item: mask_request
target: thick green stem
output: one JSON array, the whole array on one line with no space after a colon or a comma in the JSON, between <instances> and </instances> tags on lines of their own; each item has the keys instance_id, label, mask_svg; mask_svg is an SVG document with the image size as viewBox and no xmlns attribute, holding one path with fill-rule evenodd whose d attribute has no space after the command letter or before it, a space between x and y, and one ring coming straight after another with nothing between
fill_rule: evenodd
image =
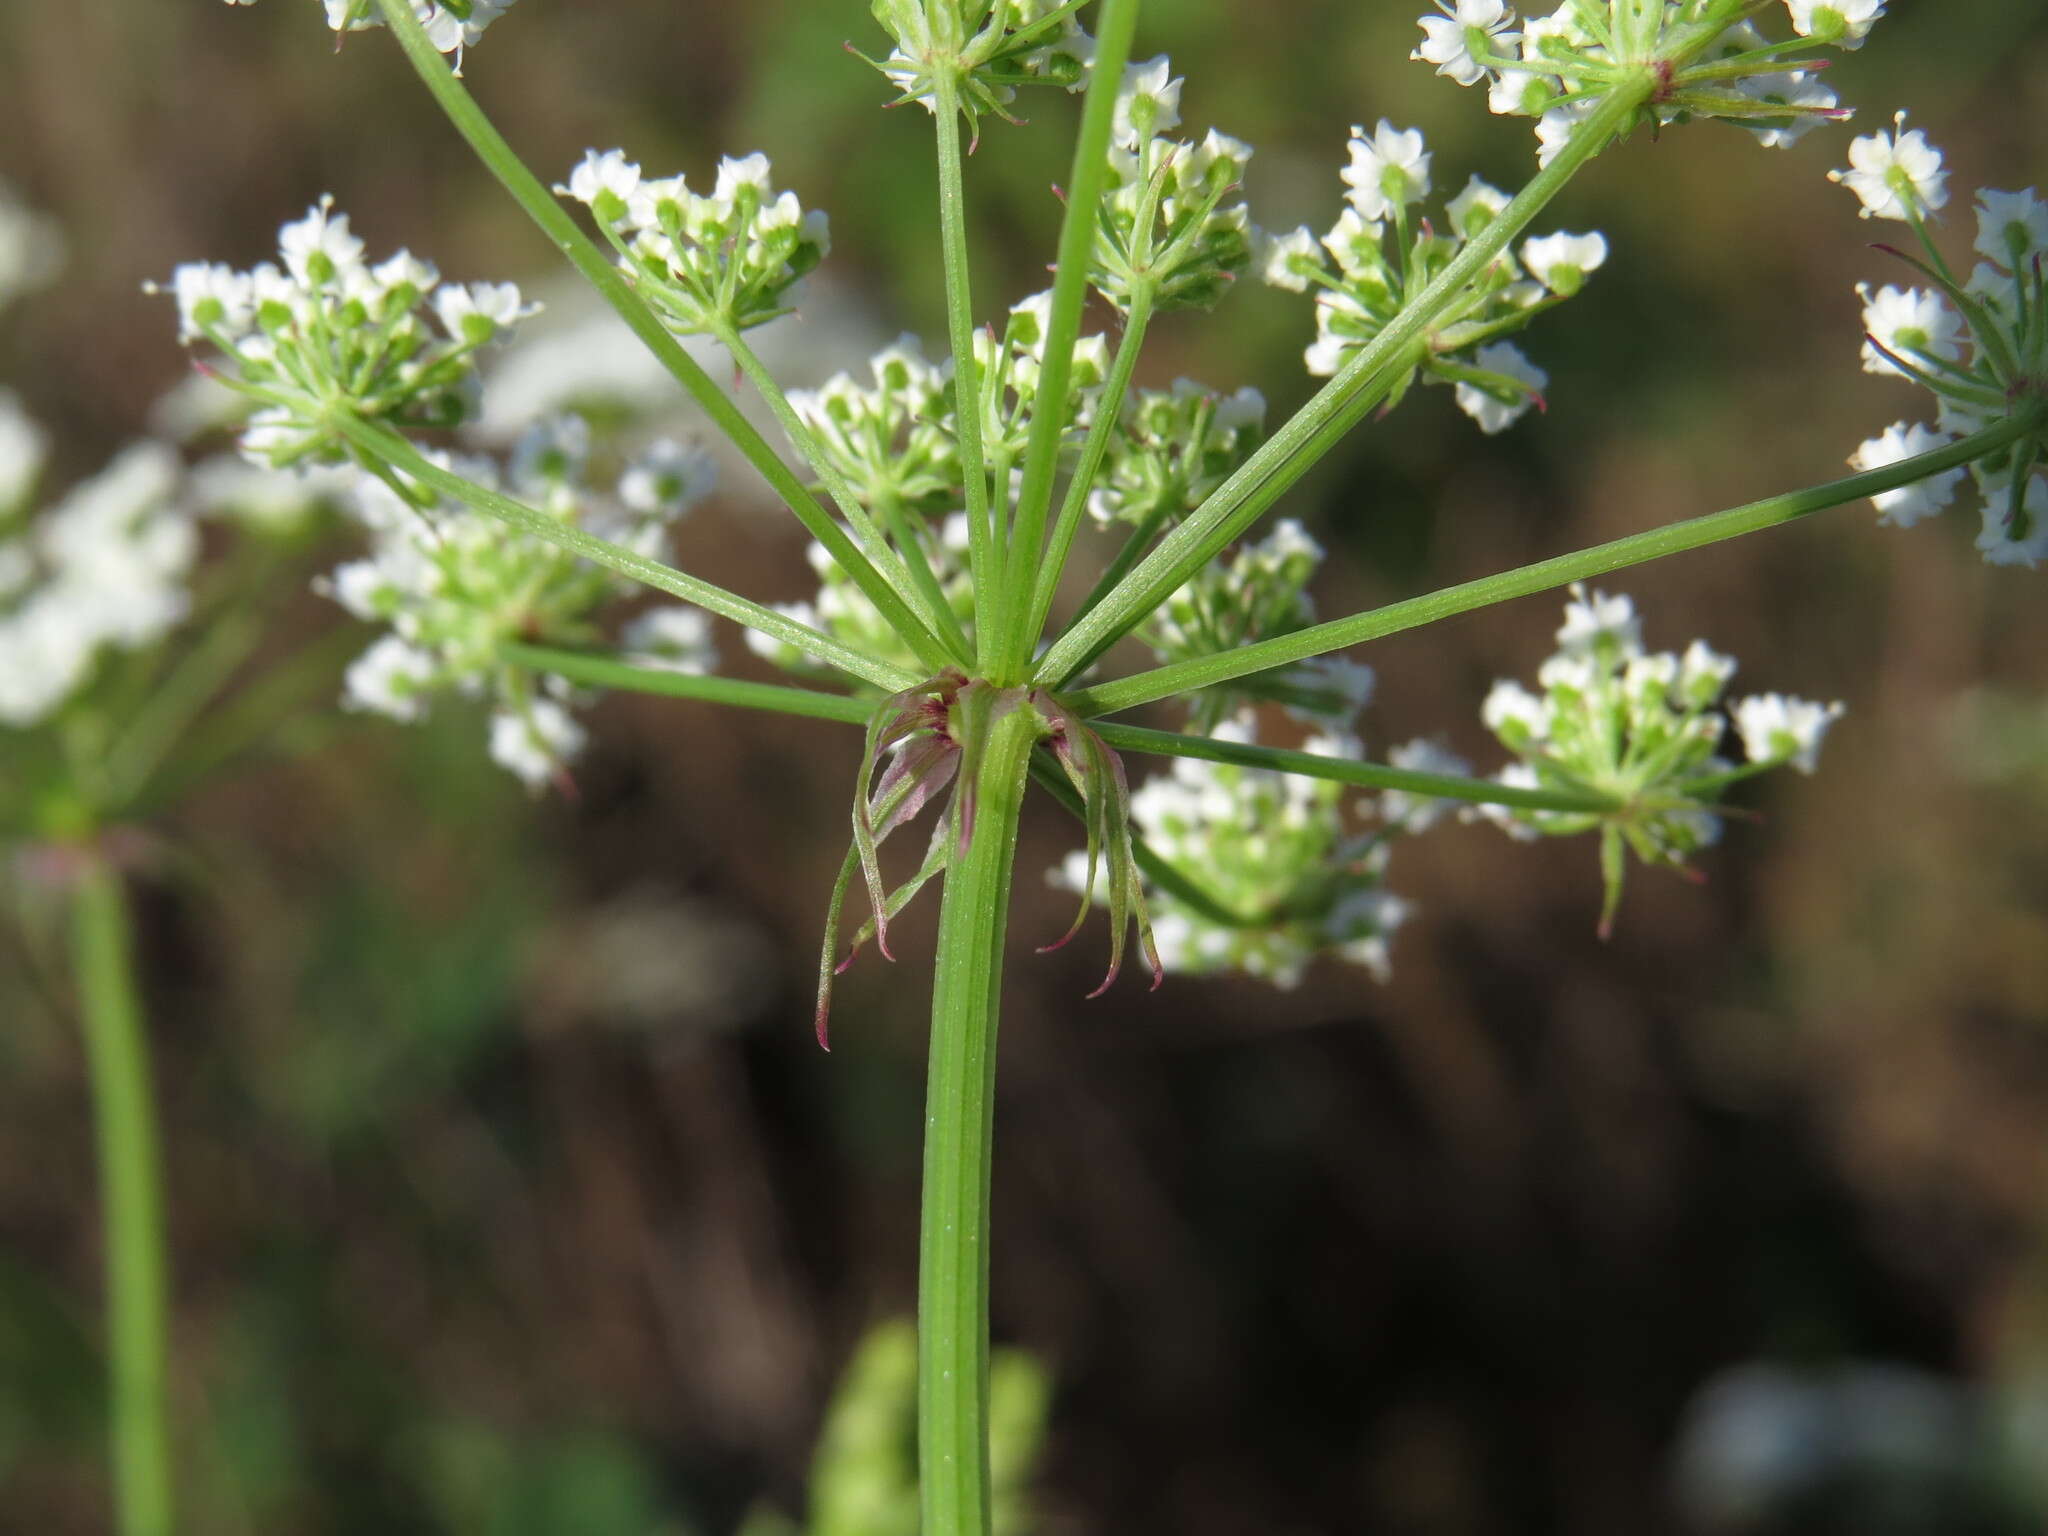
<instances>
[{"instance_id":1,"label":"thick green stem","mask_svg":"<svg viewBox=\"0 0 2048 1536\"><path fill-rule=\"evenodd\" d=\"M119 1536L167 1536L174 1525L166 1359L166 1263L155 1122L146 1041L134 984L129 920L119 874L96 849L81 848L72 899L72 956L92 1087L100 1173L110 1385L109 1428Z\"/></svg>"},{"instance_id":2,"label":"thick green stem","mask_svg":"<svg viewBox=\"0 0 2048 1536\"><path fill-rule=\"evenodd\" d=\"M988 1240L997 1030L1011 874L1028 767L1042 724L1028 707L1007 712L989 727L978 773L973 823L965 850L946 873L937 945L927 1103L919 1291L919 1453L922 1529L926 1536L989 1536L991 1515L988 1449Z\"/></svg>"},{"instance_id":3,"label":"thick green stem","mask_svg":"<svg viewBox=\"0 0 2048 1536\"><path fill-rule=\"evenodd\" d=\"M1276 668L1463 613L1800 519L1813 513L1875 495L1969 463L2042 428L2048 404L1941 448L1884 468L1647 531L1209 657L1170 664L1070 695L1070 706L1087 715L1103 715Z\"/></svg>"},{"instance_id":4,"label":"thick green stem","mask_svg":"<svg viewBox=\"0 0 2048 1536\"><path fill-rule=\"evenodd\" d=\"M942 243L949 341L954 363L954 411L970 541L970 563L976 594L978 663L985 668L993 658L996 638L987 619L989 597L999 589L1002 553L997 542L983 441L980 369L973 348L974 323L967 234L958 81L942 72L936 80L935 104Z\"/></svg>"},{"instance_id":5,"label":"thick green stem","mask_svg":"<svg viewBox=\"0 0 2048 1536\"><path fill-rule=\"evenodd\" d=\"M1062 438L1067 428L1064 409L1095 240L1115 110L1139 10L1139 0L1104 0L1096 19L1095 58L1067 185L1035 417L1028 438L1019 497L1004 565L1000 669L1021 676L1028 666L1037 632L1032 623L1032 597L1041 575L1041 551Z\"/></svg>"},{"instance_id":6,"label":"thick green stem","mask_svg":"<svg viewBox=\"0 0 2048 1536\"><path fill-rule=\"evenodd\" d=\"M548 238L618 314L727 437L914 650L933 643L902 599L726 394L676 340L599 247L588 238L498 132L427 37L406 0L376 0L382 14L425 86L483 163Z\"/></svg>"},{"instance_id":7,"label":"thick green stem","mask_svg":"<svg viewBox=\"0 0 2048 1536\"><path fill-rule=\"evenodd\" d=\"M1615 88L1575 130L1556 156L1385 328L1351 358L1338 374L1174 531L1098 606L1075 622L1048 651L1035 675L1055 687L1063 684L1156 609L1164 598L1198 571L1300 477L1390 389L1412 363L1437 319L1561 190L1633 118L1656 85L1648 73Z\"/></svg>"}]
</instances>

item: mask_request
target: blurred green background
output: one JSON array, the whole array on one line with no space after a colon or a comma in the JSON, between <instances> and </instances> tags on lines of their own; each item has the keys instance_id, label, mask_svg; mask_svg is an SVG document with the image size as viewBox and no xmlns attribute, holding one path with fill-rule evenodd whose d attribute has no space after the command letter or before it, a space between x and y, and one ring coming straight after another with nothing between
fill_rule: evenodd
<instances>
[{"instance_id":1,"label":"blurred green background","mask_svg":"<svg viewBox=\"0 0 2048 1536\"><path fill-rule=\"evenodd\" d=\"M1628 575L1656 648L1702 636L1743 660L1742 684L1849 703L1818 777L1776 786L1703 862L1704 885L1640 874L1604 946L1592 850L1456 826L1401 851L1393 884L1420 904L1386 987L1331 967L1294 992L1184 978L1083 1004L1102 960L1092 945L1014 959L1003 1048L994 1276L996 1334L1039 1358L1054 1383L1035 1529L1065 1533L2004 1532L2048 1529L2048 623L2038 573L1985 569L1960 512L1909 533L1876 528L1867 505ZM245 766L164 818L138 892L167 1151L175 1266L176 1407L188 1530L211 1533L717 1533L765 1502L796 1514L831 1386L869 1326L912 1305L929 909L907 920L894 971L867 957L840 989L830 1058L809 1041L809 975L858 753L844 731L648 699L608 701L575 798L529 803L456 714L421 729L369 724ZM1434 390L1360 432L1286 504L1334 552L1319 599L1332 614L1838 474L1849 450L1919 402L1858 368L1856 280L1905 281L1824 177L1850 133L1826 128L1786 153L1710 124L1604 156L1549 221L1610 236L1610 265L1525 347L1552 375L1549 415L1485 440ZM136 433L183 370L169 305L138 290L183 259L257 260L280 222L331 190L376 254L407 244L454 276L553 281L552 253L474 165L378 32L334 46L310 3L14 0L0 10L0 172L67 230L63 281L0 324L0 372L56 435L60 484ZM471 87L549 180L594 144L694 174L755 147L833 225L835 248L785 353L799 382L856 361L865 342L942 328L927 124L839 45L880 46L860 3L526 0L470 56ZM63 990L15 931L0 935L0 1532L104 1531L100 1468L97 1224L86 1091ZM1440 192L1476 171L1512 187L1531 165L1529 132L1407 58L1417 7L1333 0L1154 5L1139 39L1187 76L1183 118L1252 141L1252 214L1270 229L1333 217L1346 125L1385 117L1429 132ZM2048 15L2013 0L1894 0L1892 18L1828 80L1873 126L1902 103L1948 152L1958 187L2037 185L2048 162ZM1375 645L1371 747L1433 734L1491 768L1478 700L1547 653L1557 605L1540 598ZM991 123L970 169L986 314L1044 284L1073 101L1034 94L1024 132ZM1248 284L1215 314L1160 322L1143 376L1262 387L1279 414L1306 396L1304 303ZM802 537L736 476L682 531L682 563L768 599L803 595ZM1037 878L1073 840L1049 808L1028 819L1016 932L1052 937L1067 909ZM307 631L346 622L309 592L289 604Z\"/></svg>"}]
</instances>

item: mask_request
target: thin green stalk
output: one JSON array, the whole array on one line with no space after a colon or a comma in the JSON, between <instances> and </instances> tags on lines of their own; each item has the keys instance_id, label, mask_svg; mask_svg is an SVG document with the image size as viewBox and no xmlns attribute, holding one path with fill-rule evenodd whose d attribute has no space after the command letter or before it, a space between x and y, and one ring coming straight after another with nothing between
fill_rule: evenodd
<instances>
[{"instance_id":1,"label":"thin green stalk","mask_svg":"<svg viewBox=\"0 0 2048 1536\"><path fill-rule=\"evenodd\" d=\"M2040 405L1965 439L1887 467L1647 531L1209 657L1159 667L1072 695L1069 704L1086 715L1109 714L1290 664L1459 614L1801 519L1816 512L1881 493L1969 463L2042 428L2048 421L2048 403Z\"/></svg>"},{"instance_id":2,"label":"thin green stalk","mask_svg":"<svg viewBox=\"0 0 2048 1536\"><path fill-rule=\"evenodd\" d=\"M936 77L935 110L942 242L949 340L954 362L955 419L963 478L970 543L970 565L979 606L999 585L1001 552L997 545L983 441L980 369L973 348L974 321L967 237L958 81L942 72ZM985 622L977 625L978 664L985 669L994 656L993 626Z\"/></svg>"},{"instance_id":3,"label":"thin green stalk","mask_svg":"<svg viewBox=\"0 0 2048 1536\"><path fill-rule=\"evenodd\" d=\"M907 564L909 556L891 548L846 478L826 456L780 386L736 328L720 329L718 336L808 464L818 476L876 568L914 594L927 610L919 614L928 664L936 667L945 662L964 664L969 660L963 645L957 650L942 637L945 619L952 617L942 604L933 605L930 591L915 581ZM954 636L965 642L956 621L953 626Z\"/></svg>"},{"instance_id":4,"label":"thin green stalk","mask_svg":"<svg viewBox=\"0 0 2048 1536\"><path fill-rule=\"evenodd\" d=\"M968 843L946 874L936 951L920 1239L918 1404L921 1529L930 1536L988 1536L991 1526L988 1426L988 1246L997 1027L1013 859L1032 748L1042 728L1033 710L1019 707L987 725Z\"/></svg>"},{"instance_id":5,"label":"thin green stalk","mask_svg":"<svg viewBox=\"0 0 2048 1536\"><path fill-rule=\"evenodd\" d=\"M100 1174L110 1383L109 1426L118 1536L168 1536L174 1524L166 1362L166 1267L158 1152L146 1039L134 981L129 920L119 874L96 848L80 847L72 901L72 955L93 1094Z\"/></svg>"},{"instance_id":6,"label":"thin green stalk","mask_svg":"<svg viewBox=\"0 0 2048 1536\"><path fill-rule=\"evenodd\" d=\"M1537 810L1596 813L1617 809L1617 802L1606 796L1514 787L1494 781L1400 769L1391 766L1220 739L1101 722L1092 727L1105 743L1120 751L1191 758L1318 778L1367 789L1393 790L1475 804L1493 804Z\"/></svg>"},{"instance_id":7,"label":"thin green stalk","mask_svg":"<svg viewBox=\"0 0 2048 1536\"><path fill-rule=\"evenodd\" d=\"M893 488L876 491L876 510L883 528L894 542L912 578L923 592L928 605L939 617L942 634L964 664L973 657L973 647L960 620L936 575L912 517L902 498Z\"/></svg>"},{"instance_id":8,"label":"thin green stalk","mask_svg":"<svg viewBox=\"0 0 2048 1536\"><path fill-rule=\"evenodd\" d=\"M727 395L677 341L607 257L517 156L431 43L406 0L377 0L379 9L421 79L458 132L531 219L617 313L713 421L907 642L925 633L906 604Z\"/></svg>"},{"instance_id":9,"label":"thin green stalk","mask_svg":"<svg viewBox=\"0 0 2048 1536\"><path fill-rule=\"evenodd\" d=\"M1061 442L1067 425L1063 412L1087 289L1116 106L1141 0L1104 0L1096 16L1095 56L1067 185L1035 415L1028 435L1021 487L1004 564L998 660L999 676L1006 681L1027 671L1037 633L1031 622L1033 604L1027 600L1047 569L1057 579L1058 568L1042 560L1042 546Z\"/></svg>"},{"instance_id":10,"label":"thin green stalk","mask_svg":"<svg viewBox=\"0 0 2048 1536\"><path fill-rule=\"evenodd\" d=\"M1153 310L1153 286L1148 282L1134 286L1131 309L1084 444L1037 575L1024 634L1026 638L1025 660L1043 632L1093 485L1119 420Z\"/></svg>"},{"instance_id":11,"label":"thin green stalk","mask_svg":"<svg viewBox=\"0 0 2048 1536\"><path fill-rule=\"evenodd\" d=\"M637 665L606 656L521 644L501 645L498 654L505 663L525 669L557 675L589 686L696 700L863 726L874 712L873 702L848 695Z\"/></svg>"},{"instance_id":12,"label":"thin green stalk","mask_svg":"<svg viewBox=\"0 0 2048 1536\"><path fill-rule=\"evenodd\" d=\"M1396 366L1426 341L1436 319L1636 113L1655 87L1649 73L1616 87L1576 129L1552 161L1372 340L1359 350L1332 380L1176 529L1094 610L1076 621L1050 648L1035 675L1059 687L1151 613L1166 596L1190 578L1259 514L1245 509L1255 494L1263 497L1260 511L1300 478L1333 443L1384 397L1401 372Z\"/></svg>"},{"instance_id":13,"label":"thin green stalk","mask_svg":"<svg viewBox=\"0 0 2048 1536\"><path fill-rule=\"evenodd\" d=\"M598 564L720 615L789 643L846 673L890 692L917 682L917 676L866 655L775 610L753 602L716 585L609 542L432 463L399 434L382 425L345 414L337 418L335 427L369 458L380 459L447 496Z\"/></svg>"}]
</instances>

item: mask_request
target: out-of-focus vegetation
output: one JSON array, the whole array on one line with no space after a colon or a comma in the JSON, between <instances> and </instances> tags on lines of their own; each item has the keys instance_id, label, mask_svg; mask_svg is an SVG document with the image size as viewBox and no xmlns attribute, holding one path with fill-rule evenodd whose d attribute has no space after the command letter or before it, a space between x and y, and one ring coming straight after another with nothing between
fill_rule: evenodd
<instances>
[{"instance_id":1,"label":"out-of-focus vegetation","mask_svg":"<svg viewBox=\"0 0 2048 1536\"><path fill-rule=\"evenodd\" d=\"M1384 988L1333 969L1293 992L1183 979L1083 1004L1101 963L1085 944L1013 967L996 1185L995 1325L1056 1383L1032 1506L1041 1532L1315 1532L2020 1531L2048 1514L2048 613L2036 573L1986 570L1957 525L1888 531L1858 507L1637 573L1627 583L1660 635L1707 634L1793 691L1850 702L1820 777L1782 787L1707 860L1705 886L1642 877L1604 946L1591 858L1468 826L1405 850L1393 883L1421 905ZM474 720L289 736L154 823L137 887L170 1182L181 1491L197 1533L727 1533L759 1505L801 1513L832 1386L869 1326L912 1298L927 917L906 917L895 971L867 961L840 987L831 1058L809 1043L808 974L859 748L829 727L634 698L606 705L575 796L533 805L481 754ZM1607 232L1614 259L1530 345L1553 374L1548 415L1486 442L1434 391L1360 431L1288 504L1341 558L1320 597L1331 614L1813 480L1909 406L1857 365L1856 279L1899 280L1822 172L1843 161L1845 129L1777 154L1714 125L1627 144L1574 185L1557 222ZM0 321L0 372L54 432L56 484L92 469L182 376L169 308L137 287L187 258L256 259L280 222L331 190L380 252L405 243L457 275L549 282L551 252L473 166L380 33L332 45L313 5L103 2L0 8L0 172L62 223L71 255L61 282ZM942 330L927 124L839 46L873 42L860 4L525 0L470 58L471 87L548 178L594 144L693 173L754 147L833 222L835 247L783 359L816 377L901 329ZM0 938L0 1531L102 1531L95 1193L79 1048L23 869ZM1184 115L1252 141L1252 211L1269 228L1328 216L1347 124L1385 117L1429 132L1439 183L1525 176L1529 132L1411 62L1411 7L1192 0L1154 8L1140 39L1188 76ZM2009 0L1898 0L1869 47L1829 75L1869 122L1907 104L1968 186L2036 184L2048 169L2048 18ZM1375 646L1374 744L1434 733L1489 766L1477 700L1546 650L1555 604L1539 599ZM970 172L988 313L1042 284L1074 103L1036 95L1024 132L990 122ZM1281 412L1308 394L1303 305L1249 286L1217 312L1159 323L1143 381L1259 385ZM682 563L766 599L802 594L801 537L735 478L682 532ZM1036 885L1073 833L1050 809L1026 826L1020 931L1058 934L1066 900ZM308 593L287 623L343 622Z\"/></svg>"}]
</instances>

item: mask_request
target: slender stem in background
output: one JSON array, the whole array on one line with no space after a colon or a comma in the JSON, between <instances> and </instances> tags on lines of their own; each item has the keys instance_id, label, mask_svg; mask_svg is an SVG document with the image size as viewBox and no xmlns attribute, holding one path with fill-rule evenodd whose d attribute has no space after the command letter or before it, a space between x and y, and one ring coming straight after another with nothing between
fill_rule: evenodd
<instances>
[{"instance_id":1,"label":"slender stem in background","mask_svg":"<svg viewBox=\"0 0 2048 1536\"><path fill-rule=\"evenodd\" d=\"M1057 565L1041 564L1042 546L1061 442L1067 427L1064 409L1093 253L1115 109L1138 16L1139 0L1104 0L1097 14L1094 61L1068 180L1035 413L1028 436L1021 485L1002 578L997 660L999 682L1015 681L1027 670L1038 632L1031 622L1034 595L1046 568L1057 580Z\"/></svg>"},{"instance_id":2,"label":"slender stem in background","mask_svg":"<svg viewBox=\"0 0 2048 1536\"><path fill-rule=\"evenodd\" d=\"M1440 315L1598 152L1633 118L1656 84L1647 70L1641 77L1615 86L1533 180L1315 396L1183 522L1097 607L1074 623L1052 646L1035 674L1050 685L1059 687L1157 608L1166 596L1194 575L1302 475L1392 387Z\"/></svg>"},{"instance_id":3,"label":"slender stem in background","mask_svg":"<svg viewBox=\"0 0 2048 1536\"><path fill-rule=\"evenodd\" d=\"M949 340L954 363L955 422L965 489L965 506L970 538L970 565L979 608L999 584L1001 552L997 546L982 434L982 396L979 366L973 348L974 323L966 223L963 158L960 137L961 106L957 79L941 70L936 77L935 111L942 241ZM977 627L978 663L985 668L993 655L993 626L983 621Z\"/></svg>"},{"instance_id":4,"label":"slender stem in background","mask_svg":"<svg viewBox=\"0 0 2048 1536\"><path fill-rule=\"evenodd\" d=\"M928 1084L920 1247L918 1405L921 1530L929 1536L988 1536L991 1518L988 1431L988 1242L997 1031L1011 877L1028 766L1042 726L1033 710L1023 706L988 724L966 847L946 873L937 944Z\"/></svg>"},{"instance_id":5,"label":"slender stem in background","mask_svg":"<svg viewBox=\"0 0 2048 1536\"><path fill-rule=\"evenodd\" d=\"M134 982L129 920L119 874L96 847L80 846L72 893L72 956L92 1087L100 1173L110 1385L110 1440L119 1536L169 1536L173 1518L166 1365L166 1270L158 1150L146 1040Z\"/></svg>"},{"instance_id":6,"label":"slender stem in background","mask_svg":"<svg viewBox=\"0 0 2048 1536\"><path fill-rule=\"evenodd\" d=\"M1876 470L1647 531L1209 657L1166 665L1071 695L1069 704L1086 715L1103 715L1265 671L1459 614L1790 522L1822 510L1875 495L1969 463L2041 429L2048 420L2048 403L2039 403L1983 431L1933 451Z\"/></svg>"},{"instance_id":7,"label":"slender stem in background","mask_svg":"<svg viewBox=\"0 0 2048 1536\"><path fill-rule=\"evenodd\" d=\"M574 525L458 475L429 461L405 438L386 426L344 414L336 418L336 428L367 456L385 462L451 498L607 568L788 643L854 677L891 692L911 684L917 676L858 651L775 610L738 596L723 588L595 536Z\"/></svg>"},{"instance_id":8,"label":"slender stem in background","mask_svg":"<svg viewBox=\"0 0 2048 1536\"><path fill-rule=\"evenodd\" d=\"M427 89L488 170L699 405L899 633L929 664L936 665L938 653L923 655L935 643L895 591L748 420L733 401L675 339L598 246L589 239L501 136L428 38L406 0L376 0L382 14Z\"/></svg>"},{"instance_id":9,"label":"slender stem in background","mask_svg":"<svg viewBox=\"0 0 2048 1536\"><path fill-rule=\"evenodd\" d=\"M938 616L942 635L964 665L972 660L974 649L963 626L933 568L921 538L923 517L914 515L894 488L877 488L875 510L886 533L893 540L911 576L923 592L928 604Z\"/></svg>"}]
</instances>

